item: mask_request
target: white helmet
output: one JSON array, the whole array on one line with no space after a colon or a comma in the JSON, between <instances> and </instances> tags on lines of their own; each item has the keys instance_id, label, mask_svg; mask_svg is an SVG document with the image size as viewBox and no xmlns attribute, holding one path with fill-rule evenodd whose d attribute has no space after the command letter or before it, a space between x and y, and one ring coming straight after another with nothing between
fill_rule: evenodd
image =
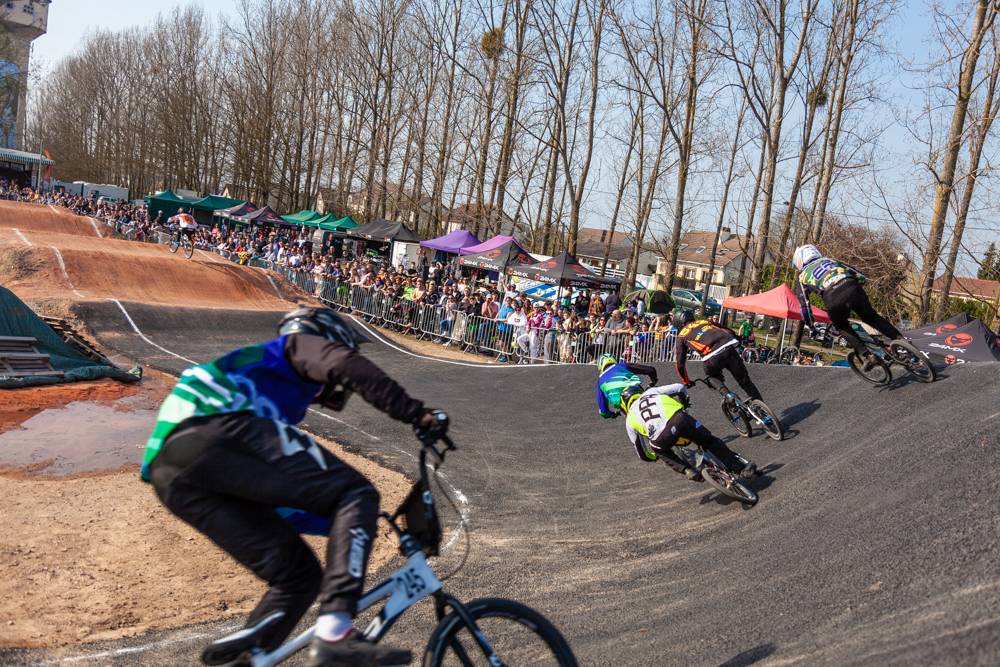
<instances>
[{"instance_id":1,"label":"white helmet","mask_svg":"<svg viewBox=\"0 0 1000 667\"><path fill-rule=\"evenodd\" d=\"M810 244L804 245L797 248L794 253L792 262L795 268L800 271L808 264L817 259L821 258L822 254L816 246Z\"/></svg>"}]
</instances>

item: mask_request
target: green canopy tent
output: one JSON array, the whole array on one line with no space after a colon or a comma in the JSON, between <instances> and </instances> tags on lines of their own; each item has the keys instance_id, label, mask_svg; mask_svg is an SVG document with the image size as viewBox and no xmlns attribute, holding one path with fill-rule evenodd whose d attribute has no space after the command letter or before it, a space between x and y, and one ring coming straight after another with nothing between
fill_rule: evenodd
<instances>
[{"instance_id":1,"label":"green canopy tent","mask_svg":"<svg viewBox=\"0 0 1000 667\"><path fill-rule=\"evenodd\" d=\"M646 289L640 289L627 294L622 300L622 304L628 304L634 299L642 300L645 304L646 308L646 312L657 315L661 315L670 314L675 306L674 302L670 294L664 290Z\"/></svg>"},{"instance_id":2,"label":"green canopy tent","mask_svg":"<svg viewBox=\"0 0 1000 667\"><path fill-rule=\"evenodd\" d=\"M180 196L168 189L158 193L144 197L151 220L156 218L161 211L164 220L176 214L181 207L192 208L194 203L199 200L187 198Z\"/></svg>"},{"instance_id":3,"label":"green canopy tent","mask_svg":"<svg viewBox=\"0 0 1000 667\"><path fill-rule=\"evenodd\" d=\"M318 226L321 229L325 231L339 232L343 233L359 225L349 216L344 217L336 220L317 220ZM328 215L324 218L331 218L334 216Z\"/></svg>"},{"instance_id":4,"label":"green canopy tent","mask_svg":"<svg viewBox=\"0 0 1000 667\"><path fill-rule=\"evenodd\" d=\"M320 218L326 217L312 210L305 209L293 214L284 215L280 217L287 222L294 224L314 227L316 226L315 221Z\"/></svg>"},{"instance_id":5,"label":"green canopy tent","mask_svg":"<svg viewBox=\"0 0 1000 667\"><path fill-rule=\"evenodd\" d=\"M191 203L191 207L192 213L199 224L211 224L216 210L223 209L227 209L247 202L245 200L237 199L215 195L209 195Z\"/></svg>"}]
</instances>

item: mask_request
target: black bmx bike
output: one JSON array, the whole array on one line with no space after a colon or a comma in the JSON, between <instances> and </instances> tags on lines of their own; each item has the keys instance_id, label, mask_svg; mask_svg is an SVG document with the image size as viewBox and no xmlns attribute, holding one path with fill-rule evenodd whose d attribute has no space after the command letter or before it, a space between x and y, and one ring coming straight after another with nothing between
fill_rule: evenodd
<instances>
[{"instance_id":1,"label":"black bmx bike","mask_svg":"<svg viewBox=\"0 0 1000 667\"><path fill-rule=\"evenodd\" d=\"M893 379L892 366L900 366L920 382L931 383L936 380L936 371L926 355L905 339L894 340L886 342L883 337L876 335L865 335L860 337L867 350L867 355L863 357L852 351L847 356L847 360L852 370L865 381L880 386L889 385ZM836 336L835 328L830 326L824 334L824 338Z\"/></svg>"},{"instance_id":2,"label":"black bmx bike","mask_svg":"<svg viewBox=\"0 0 1000 667\"><path fill-rule=\"evenodd\" d=\"M742 437L751 437L753 430L753 425L758 425L767 437L780 442L783 438L783 428L778 418L770 407L760 400L744 400L723 383L716 384L709 378L698 378L695 383L701 382L711 389L719 392L722 396L721 409L727 420Z\"/></svg>"},{"instance_id":3,"label":"black bmx bike","mask_svg":"<svg viewBox=\"0 0 1000 667\"><path fill-rule=\"evenodd\" d=\"M742 483L737 475L730 471L716 456L694 443L684 442L674 446L674 450L687 464L691 468L701 474L702 478L719 492L726 496L737 500L747 507L756 505L759 499L758 495L751 489ZM748 461L738 454L734 454L745 465Z\"/></svg>"},{"instance_id":4,"label":"black bmx bike","mask_svg":"<svg viewBox=\"0 0 1000 667\"><path fill-rule=\"evenodd\" d=\"M554 625L540 613L516 601L500 598L480 598L464 603L445 592L427 559L438 555L442 538L442 528L434 500L428 468L436 475L448 451L457 449L445 433L447 418L442 427L418 431L422 446L419 457L419 478L394 514L380 513L380 518L386 520L399 542L399 551L406 560L405 564L360 598L358 609L362 611L384 601L380 612L363 631L365 638L373 642L379 642L406 611L424 598L433 597L437 623L426 646L421 664L425 667L482 665L492 667L531 665L574 667L578 665L569 645ZM254 625L217 640L203 650L203 664L237 667L271 667L283 662L309 645L314 635L315 625L272 651L260 647L270 628L280 620L283 612L277 611L263 618ZM428 454L434 457L433 468L427 464Z\"/></svg>"},{"instance_id":5,"label":"black bmx bike","mask_svg":"<svg viewBox=\"0 0 1000 667\"><path fill-rule=\"evenodd\" d=\"M176 253L180 247L184 247L185 258L189 259L193 256L194 246L192 238L189 230L182 229L179 227L171 233L170 240L168 244L168 248L171 253Z\"/></svg>"}]
</instances>

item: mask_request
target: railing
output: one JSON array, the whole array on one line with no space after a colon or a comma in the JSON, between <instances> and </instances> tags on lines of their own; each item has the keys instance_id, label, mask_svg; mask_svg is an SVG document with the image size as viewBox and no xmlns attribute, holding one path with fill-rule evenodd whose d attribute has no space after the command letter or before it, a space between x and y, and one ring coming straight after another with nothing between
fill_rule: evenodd
<instances>
[{"instance_id":1,"label":"railing","mask_svg":"<svg viewBox=\"0 0 1000 667\"><path fill-rule=\"evenodd\" d=\"M274 271L303 291L338 309L359 315L372 324L471 353L493 356L499 362L524 363L592 364L603 354L608 353L626 361L649 364L675 362L676 331L628 334L605 331L570 331L513 325L507 322L449 309L443 306L420 303L390 295L371 287L349 284L330 277L282 265L263 258L253 258L244 262L248 266ZM102 220L121 237L128 238L133 230L113 220ZM201 249L213 252L234 263L241 263L238 253L207 247ZM171 235L161 232L146 234L145 241L164 244L169 242Z\"/></svg>"}]
</instances>

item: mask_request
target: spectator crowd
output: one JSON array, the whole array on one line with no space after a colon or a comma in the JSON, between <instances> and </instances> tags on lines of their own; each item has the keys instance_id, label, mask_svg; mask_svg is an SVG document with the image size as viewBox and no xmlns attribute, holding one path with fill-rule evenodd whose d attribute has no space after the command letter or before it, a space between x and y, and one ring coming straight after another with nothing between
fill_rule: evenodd
<instances>
[{"instance_id":1,"label":"spectator crowd","mask_svg":"<svg viewBox=\"0 0 1000 667\"><path fill-rule=\"evenodd\" d=\"M218 252L233 261L276 269L300 287L336 303L361 310L370 319L405 333L426 337L447 346L458 345L467 350L496 355L501 361L590 362L603 353L650 362L670 361L676 332L668 315L648 314L641 298L622 303L617 293L563 289L556 301L537 300L508 288L476 271L458 265L456 260L434 261L421 254L419 263L393 266L382 256L353 256L352 246L326 234L318 243L312 229L265 225L245 225L223 221L200 226L192 237L196 248ZM78 196L60 192L41 193L0 178L0 199L38 203L64 207L78 214L103 220L125 239L158 243L174 226L160 212L151 219L144 204ZM752 333L747 328L740 332L745 343L752 343ZM804 354L795 363L817 363Z\"/></svg>"}]
</instances>

